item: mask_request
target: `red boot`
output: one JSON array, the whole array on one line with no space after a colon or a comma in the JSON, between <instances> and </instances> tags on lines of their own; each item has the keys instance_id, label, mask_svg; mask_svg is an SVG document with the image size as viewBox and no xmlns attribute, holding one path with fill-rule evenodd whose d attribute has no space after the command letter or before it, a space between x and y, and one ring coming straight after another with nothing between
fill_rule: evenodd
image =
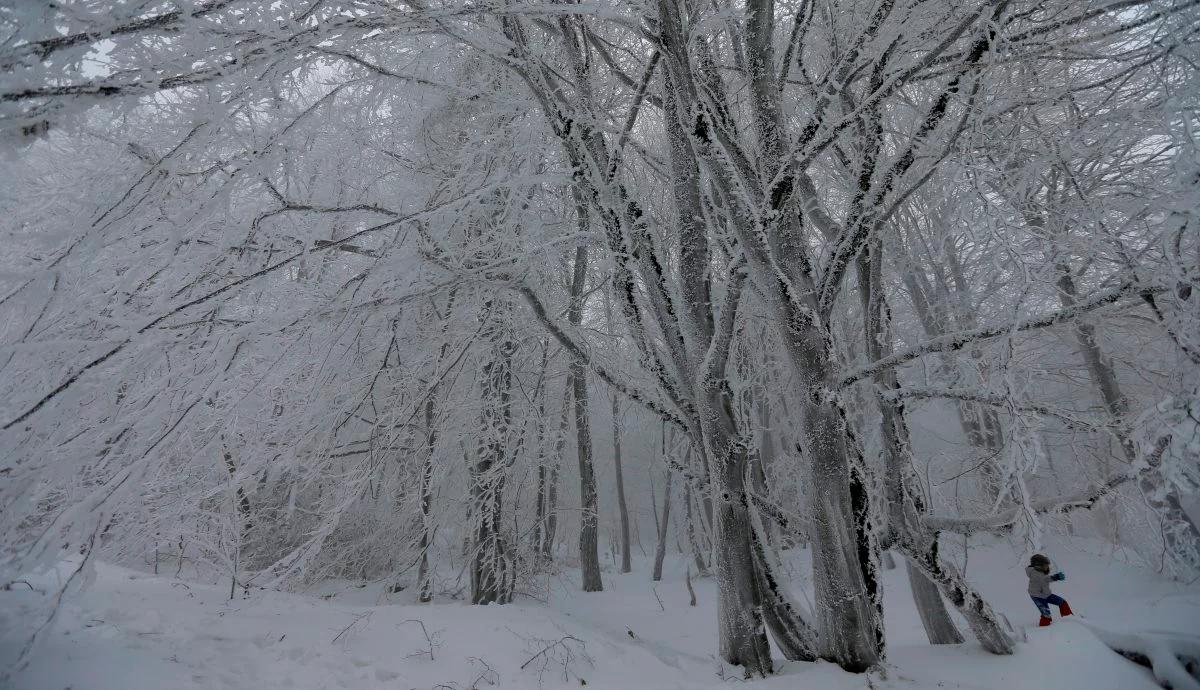
<instances>
[{"instance_id":1,"label":"red boot","mask_svg":"<svg viewBox=\"0 0 1200 690\"><path fill-rule=\"evenodd\" d=\"M1068 603L1065 600L1059 607L1060 611L1060 615L1064 617L1072 615L1073 613Z\"/></svg>"},{"instance_id":2,"label":"red boot","mask_svg":"<svg viewBox=\"0 0 1200 690\"><path fill-rule=\"evenodd\" d=\"M1042 616L1039 621L1039 627L1046 627L1051 625L1052 619L1049 617Z\"/></svg>"}]
</instances>

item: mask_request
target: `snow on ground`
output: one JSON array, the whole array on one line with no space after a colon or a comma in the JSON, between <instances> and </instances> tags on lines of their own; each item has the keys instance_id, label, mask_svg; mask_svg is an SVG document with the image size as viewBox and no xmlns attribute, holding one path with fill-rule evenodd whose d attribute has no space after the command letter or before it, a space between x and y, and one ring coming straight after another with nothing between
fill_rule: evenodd
<instances>
[{"instance_id":1,"label":"snow on ground","mask_svg":"<svg viewBox=\"0 0 1200 690\"><path fill-rule=\"evenodd\" d=\"M605 573L605 593L585 594L574 591L574 571L553 582L548 603L527 599L508 606L472 607L456 600L426 605L387 602L379 587L327 586L305 595L260 590L229 602L228 589L150 575L100 563L93 584L66 602L26 668L8 679L12 690L375 689L595 688L621 690L696 689L743 686L736 673L716 662L715 589L711 580L694 580L700 605L689 607L681 559L669 563L664 581L651 586L644 560L632 574ZM1024 594L1023 557L1002 544L972 552L967 575L1028 638L1014 657L992 657L973 643L935 648L926 643L900 567L885 573L889 657L884 670L867 675L849 675L828 663L779 663L779 675L752 683L761 690L878 688L1069 689L1076 688L1135 690L1156 687L1147 671L1110 652L1085 628L1068 620L1044 629L1032 628L1037 612ZM1070 578L1056 589L1090 622L1119 631L1166 630L1200 635L1200 586L1185 587L1121 562L1120 556L1087 541L1046 549ZM26 611L39 595L21 585L0 593L0 662L8 668L35 621ZM54 574L31 580L37 586L52 584ZM800 579L805 571L801 557L792 560Z\"/></svg>"}]
</instances>

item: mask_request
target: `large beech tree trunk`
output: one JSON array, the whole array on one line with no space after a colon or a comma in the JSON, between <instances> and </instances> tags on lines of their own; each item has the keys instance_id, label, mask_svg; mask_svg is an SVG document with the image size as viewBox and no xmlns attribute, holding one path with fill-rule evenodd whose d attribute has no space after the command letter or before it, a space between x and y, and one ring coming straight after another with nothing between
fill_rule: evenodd
<instances>
[{"instance_id":1,"label":"large beech tree trunk","mask_svg":"<svg viewBox=\"0 0 1200 690\"><path fill-rule=\"evenodd\" d=\"M804 405L802 423L804 446L802 450L807 460L807 481L813 557L813 575L818 633L818 656L851 671L862 672L878 663L882 654L882 626L879 613L877 552L873 552L866 534L866 487L859 476L852 476L843 415L832 402L810 403Z\"/></svg>"},{"instance_id":2,"label":"large beech tree trunk","mask_svg":"<svg viewBox=\"0 0 1200 690\"><path fill-rule=\"evenodd\" d=\"M741 462L722 462L717 470L719 486L715 510L715 562L718 591L718 613L721 657L727 662L745 667L749 673L766 676L773 668L762 613L762 595L755 569L749 508L743 481L744 471L744 456Z\"/></svg>"}]
</instances>

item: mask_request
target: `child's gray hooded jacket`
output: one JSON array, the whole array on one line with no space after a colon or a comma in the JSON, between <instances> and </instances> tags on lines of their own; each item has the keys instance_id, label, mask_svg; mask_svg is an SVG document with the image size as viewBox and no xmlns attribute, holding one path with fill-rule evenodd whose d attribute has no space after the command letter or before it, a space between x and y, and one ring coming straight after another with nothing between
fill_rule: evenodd
<instances>
[{"instance_id":1,"label":"child's gray hooded jacket","mask_svg":"<svg viewBox=\"0 0 1200 690\"><path fill-rule=\"evenodd\" d=\"M1029 579L1028 588L1028 592L1032 597L1043 598L1049 597L1052 593L1050 587L1051 578L1050 574L1043 572L1032 566L1027 566L1025 569Z\"/></svg>"}]
</instances>

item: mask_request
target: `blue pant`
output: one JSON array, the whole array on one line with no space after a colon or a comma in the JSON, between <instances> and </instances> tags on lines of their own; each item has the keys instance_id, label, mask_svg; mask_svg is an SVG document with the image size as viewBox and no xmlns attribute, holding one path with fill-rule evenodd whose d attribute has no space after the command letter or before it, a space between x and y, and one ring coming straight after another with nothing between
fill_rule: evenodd
<instances>
[{"instance_id":1,"label":"blue pant","mask_svg":"<svg viewBox=\"0 0 1200 690\"><path fill-rule=\"evenodd\" d=\"M1052 593L1049 597L1042 598L1030 596L1043 617L1050 618L1052 613L1048 605L1062 606L1066 601L1059 596Z\"/></svg>"}]
</instances>

